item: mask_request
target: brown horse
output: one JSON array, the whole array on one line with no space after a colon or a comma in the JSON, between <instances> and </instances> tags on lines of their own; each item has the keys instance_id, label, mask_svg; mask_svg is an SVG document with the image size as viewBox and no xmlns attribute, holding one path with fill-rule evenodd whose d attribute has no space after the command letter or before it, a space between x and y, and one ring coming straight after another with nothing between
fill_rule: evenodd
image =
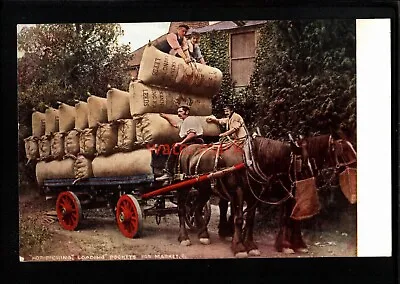
<instances>
[{"instance_id":1,"label":"brown horse","mask_svg":"<svg viewBox=\"0 0 400 284\"><path fill-rule=\"evenodd\" d=\"M270 185L270 194L274 192L282 192L282 187L292 191L291 197L301 192L296 192L296 180L309 180L313 176L318 178L321 169L334 168L334 178L348 166L356 167L356 153L352 145L345 139L334 140L329 134L297 140L296 146L298 147L297 154L300 154L303 165L299 167L298 171L297 178L293 179L290 174L288 175L278 183ZM289 198L284 202L282 202L281 211L280 229L275 244L277 251L286 253L303 252L307 252L307 246L302 238L300 226L301 220L312 216L318 213L318 198L316 195L314 199L310 198L306 201L308 207L314 209L311 216L299 218L293 218L296 212L294 209L298 200L294 198ZM252 226L254 222L255 211L254 198L246 200L248 207L253 208L247 213L246 226L244 229L244 243L252 243ZM257 162L267 175L271 174L268 163L268 155L259 154L254 156L258 159ZM249 179L248 188L252 188L256 191L260 192L262 185L254 179ZM263 152L263 148L261 143L254 143L256 152ZM258 198L260 201L265 200L262 194ZM290 180L286 179L288 176Z\"/></svg>"},{"instance_id":2,"label":"brown horse","mask_svg":"<svg viewBox=\"0 0 400 284\"><path fill-rule=\"evenodd\" d=\"M219 222L226 220L227 199L231 201L231 213L234 217L234 225L232 243L232 249L236 257L246 257L247 253L251 255L258 255L259 251L253 240L253 230L256 205L260 202L271 204L281 204L281 226L275 244L276 250L291 253L298 251L307 251L307 247L301 236L300 221L290 217L297 202L294 198L295 191L294 180L295 173L293 156L300 155L301 159L307 170L301 169L298 174L300 178L305 178L309 175L317 174L322 168L335 167L337 173L347 166L356 164L356 154L351 144L344 140L334 140L328 135L315 137L298 140L296 148L288 143L257 137L252 141L254 161L257 166L225 176L217 181L214 192L222 198L220 204L225 205L225 209L220 207L221 214ZM182 172L191 175L209 172L243 162L243 153L241 148L236 145L227 148L221 154L216 165L215 158L218 150L215 146L205 152L204 145L192 145L183 151L180 159ZM200 241L205 244L209 244L209 237L206 226L203 221L200 212L212 193L210 182L198 185L199 195L195 216L199 231ZM185 227L184 218L185 214L183 206L180 206L180 228L179 241L184 244L190 243ZM243 205L245 201L247 206L246 224L242 231L243 221ZM179 192L181 203L185 198L185 190ZM223 231L221 222L219 234Z\"/></svg>"},{"instance_id":3,"label":"brown horse","mask_svg":"<svg viewBox=\"0 0 400 284\"><path fill-rule=\"evenodd\" d=\"M214 187L211 182L205 182L196 186L199 193L196 203L195 215L200 242L206 244L210 243L206 225L200 216L203 207L213 193L231 203L234 227L232 241L232 250L236 257L247 257L247 255L259 255L258 249L253 240L253 233L254 217L255 209L257 198L261 193L268 193L282 199L287 199L289 195L280 185L276 192L265 191L267 185L290 184L289 174L293 147L290 143L273 140L257 136L252 143L254 147L253 152L257 161L263 161L259 165L262 172L267 174L267 178L261 173L262 177L269 180L258 186L253 185L250 191L248 187L250 175L257 180L251 172L245 169L227 175L217 180ZM180 158L180 171L190 176L210 172L244 162L242 147L234 143L227 145L215 146L205 149L203 145L191 145L182 150ZM178 205L180 225L179 240L181 244L188 245L190 241L185 226L185 208L184 203L189 189L179 189L178 194ZM243 215L244 202L246 202L248 210L245 228L243 229L244 220Z\"/></svg>"}]
</instances>

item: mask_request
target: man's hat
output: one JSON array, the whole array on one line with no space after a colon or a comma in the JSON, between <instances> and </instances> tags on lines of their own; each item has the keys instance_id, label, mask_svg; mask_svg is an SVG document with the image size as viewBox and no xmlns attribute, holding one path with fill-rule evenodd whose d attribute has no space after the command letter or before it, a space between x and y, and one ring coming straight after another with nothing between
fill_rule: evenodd
<instances>
[{"instance_id":1,"label":"man's hat","mask_svg":"<svg viewBox=\"0 0 400 284\"><path fill-rule=\"evenodd\" d=\"M185 24L180 24L178 27L178 28L183 27L188 30L191 28L187 25Z\"/></svg>"}]
</instances>

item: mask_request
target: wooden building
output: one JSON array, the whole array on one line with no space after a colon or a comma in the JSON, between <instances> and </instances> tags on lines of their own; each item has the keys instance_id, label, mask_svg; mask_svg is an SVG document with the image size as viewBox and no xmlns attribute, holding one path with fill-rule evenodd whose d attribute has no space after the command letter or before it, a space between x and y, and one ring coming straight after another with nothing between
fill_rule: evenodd
<instances>
[{"instance_id":1,"label":"wooden building","mask_svg":"<svg viewBox=\"0 0 400 284\"><path fill-rule=\"evenodd\" d=\"M222 21L215 24L193 30L200 33L200 34L212 31L223 31L229 34L229 68L231 76L236 88L241 88L247 86L250 81L250 77L253 72L254 66L254 62L256 55L256 51L258 35L256 31L259 27L268 21Z\"/></svg>"}]
</instances>

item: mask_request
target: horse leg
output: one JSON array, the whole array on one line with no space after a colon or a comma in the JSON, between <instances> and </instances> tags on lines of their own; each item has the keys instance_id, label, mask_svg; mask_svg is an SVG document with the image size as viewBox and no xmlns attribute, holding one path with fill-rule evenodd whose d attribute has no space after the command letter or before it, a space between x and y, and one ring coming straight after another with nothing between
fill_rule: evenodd
<instances>
[{"instance_id":1,"label":"horse leg","mask_svg":"<svg viewBox=\"0 0 400 284\"><path fill-rule=\"evenodd\" d=\"M203 185L202 187L199 187L199 194L196 200L194 216L195 218L196 226L198 230L198 235L200 242L201 243L206 245L210 244L210 239L208 231L207 226L202 215L202 213L203 209L207 202L210 198L211 194L211 191L206 189L211 188Z\"/></svg>"},{"instance_id":2,"label":"horse leg","mask_svg":"<svg viewBox=\"0 0 400 284\"><path fill-rule=\"evenodd\" d=\"M244 244L247 250L248 254L254 256L259 256L260 254L260 250L259 252L258 248L253 239L253 235L254 223L256 209L254 205L256 201L251 201L253 202L248 202L247 207L252 209L247 212L246 220L246 224L244 230Z\"/></svg>"},{"instance_id":3,"label":"horse leg","mask_svg":"<svg viewBox=\"0 0 400 284\"><path fill-rule=\"evenodd\" d=\"M243 191L241 187L237 187L236 192L232 201L233 202L232 206L234 206L234 232L232 240L232 249L235 255L235 257L241 258L248 257L247 251L246 248L243 243L242 237L243 215Z\"/></svg>"},{"instance_id":4,"label":"horse leg","mask_svg":"<svg viewBox=\"0 0 400 284\"><path fill-rule=\"evenodd\" d=\"M219 218L218 235L222 238L232 237L233 233L233 211L231 208L231 214L229 218L229 223L227 217L228 204L229 202L227 200L220 198L219 203L220 214Z\"/></svg>"},{"instance_id":5,"label":"horse leg","mask_svg":"<svg viewBox=\"0 0 400 284\"><path fill-rule=\"evenodd\" d=\"M181 245L188 246L191 244L185 225L186 209L186 205L185 205L188 195L190 188L183 188L179 190L178 189L177 198L178 207L179 227L179 232L178 241L179 241Z\"/></svg>"},{"instance_id":6,"label":"horse leg","mask_svg":"<svg viewBox=\"0 0 400 284\"><path fill-rule=\"evenodd\" d=\"M301 230L300 221L295 220L291 220L292 225L293 229L293 232L291 237L292 249L297 252L307 253L308 251L307 246L304 241L302 237Z\"/></svg>"},{"instance_id":7,"label":"horse leg","mask_svg":"<svg viewBox=\"0 0 400 284\"><path fill-rule=\"evenodd\" d=\"M290 215L291 211L290 210L291 206L288 206L290 201L290 200L286 202L281 206L280 223L280 229L277 238L276 237L275 247L278 252L282 252L288 254L293 254L294 252L290 241L291 231L292 231L289 222Z\"/></svg>"}]
</instances>

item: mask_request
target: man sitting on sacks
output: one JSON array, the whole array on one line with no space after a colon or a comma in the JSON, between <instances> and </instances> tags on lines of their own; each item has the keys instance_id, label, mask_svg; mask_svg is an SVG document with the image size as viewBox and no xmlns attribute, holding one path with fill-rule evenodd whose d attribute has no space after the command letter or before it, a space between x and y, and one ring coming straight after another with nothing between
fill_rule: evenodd
<instances>
[{"instance_id":1,"label":"man sitting on sacks","mask_svg":"<svg viewBox=\"0 0 400 284\"><path fill-rule=\"evenodd\" d=\"M200 42L200 34L196 32L192 32L189 37L188 44L188 48L190 56L192 57L194 62L198 62L201 64L206 65L206 63L203 56L202 56L199 44Z\"/></svg>"},{"instance_id":2,"label":"man sitting on sacks","mask_svg":"<svg viewBox=\"0 0 400 284\"><path fill-rule=\"evenodd\" d=\"M182 24L178 26L176 33L169 33L166 37L166 39L154 45L156 48L165 53L170 54L175 51L177 57L180 57L184 59L185 63L191 63L192 59L189 53L188 48L188 43L185 37L186 34L189 29L189 25Z\"/></svg>"},{"instance_id":3,"label":"man sitting on sacks","mask_svg":"<svg viewBox=\"0 0 400 284\"><path fill-rule=\"evenodd\" d=\"M160 116L167 120L172 126L179 129L179 135L182 139L182 141L178 142L173 145L168 157L165 165L164 174L160 177L156 178L157 181L165 181L163 185L168 185L172 178L175 166L179 157L179 154L182 149L188 145L193 144L202 144L205 142L202 138L203 133L203 129L199 120L195 117L189 116L190 108L188 105L180 105L177 112L180 119L177 123L163 113L160 113Z\"/></svg>"}]
</instances>

